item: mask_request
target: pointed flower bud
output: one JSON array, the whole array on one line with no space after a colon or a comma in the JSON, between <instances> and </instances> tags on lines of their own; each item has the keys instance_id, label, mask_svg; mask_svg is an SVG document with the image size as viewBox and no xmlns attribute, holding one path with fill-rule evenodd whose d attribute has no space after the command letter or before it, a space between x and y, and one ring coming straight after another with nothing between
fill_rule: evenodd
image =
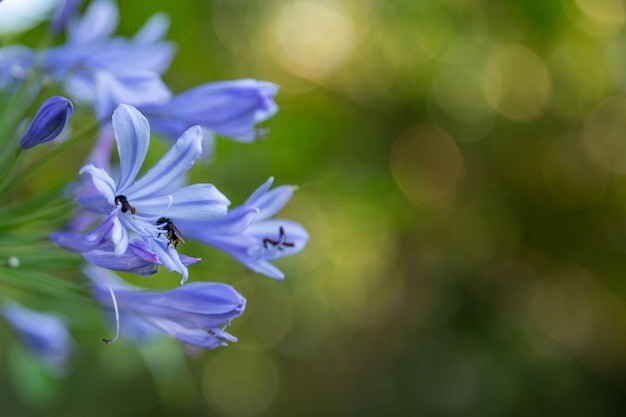
<instances>
[{"instance_id":1,"label":"pointed flower bud","mask_svg":"<svg viewBox=\"0 0 626 417\"><path fill-rule=\"evenodd\" d=\"M32 122L24 136L20 139L19 146L23 149L28 149L40 144L48 142L59 136L73 112L73 105L71 101L64 97L60 96L53 96L44 102L37 112Z\"/></svg>"}]
</instances>

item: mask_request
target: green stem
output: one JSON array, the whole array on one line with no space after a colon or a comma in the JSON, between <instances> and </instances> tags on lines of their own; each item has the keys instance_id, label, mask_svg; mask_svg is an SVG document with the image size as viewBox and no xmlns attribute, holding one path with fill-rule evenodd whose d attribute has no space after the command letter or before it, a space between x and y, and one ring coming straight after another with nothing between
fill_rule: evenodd
<instances>
[{"instance_id":1,"label":"green stem","mask_svg":"<svg viewBox=\"0 0 626 417\"><path fill-rule=\"evenodd\" d=\"M96 132L99 126L96 122L89 126L70 138L69 138L56 147L42 158L34 162L18 173L14 170L10 171L5 176L4 174L0 183L0 195L12 189L16 185L34 173L38 169L53 161L70 148L78 141L89 134ZM14 181L15 176L16 177L20 178L20 181Z\"/></svg>"}]
</instances>

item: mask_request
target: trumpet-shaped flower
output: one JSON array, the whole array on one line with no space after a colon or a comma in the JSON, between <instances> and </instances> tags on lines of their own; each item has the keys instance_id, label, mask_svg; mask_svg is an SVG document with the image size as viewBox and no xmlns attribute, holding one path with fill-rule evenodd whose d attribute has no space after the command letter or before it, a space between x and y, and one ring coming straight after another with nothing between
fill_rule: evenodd
<instances>
[{"instance_id":1,"label":"trumpet-shaped flower","mask_svg":"<svg viewBox=\"0 0 626 417\"><path fill-rule=\"evenodd\" d=\"M111 36L118 24L118 11L115 2L108 0L99 0L91 3L83 16L68 23L66 44L42 52L42 67L51 74L54 79L63 82L66 91L78 101L93 106L98 119L103 120L109 117L114 108L121 103L134 105L164 101L170 97L171 93L160 78L160 74L169 67L175 48L171 43L161 40L169 25L167 17L162 14L154 15L132 39Z\"/></svg>"},{"instance_id":2,"label":"trumpet-shaped flower","mask_svg":"<svg viewBox=\"0 0 626 417\"><path fill-rule=\"evenodd\" d=\"M216 220L208 221L183 220L176 223L184 236L207 244L225 252L244 265L254 271L276 279L283 279L285 274L269 262L279 258L297 253L303 249L309 237L305 229L299 224L290 220L271 218L288 202L296 188L292 186L282 186L269 190L273 182L271 177L255 191L244 204L229 211L226 216Z\"/></svg>"},{"instance_id":3,"label":"trumpet-shaped flower","mask_svg":"<svg viewBox=\"0 0 626 417\"><path fill-rule=\"evenodd\" d=\"M1 307L0 312L9 324L15 329L22 339L26 347L40 360L47 370L55 373L63 371L72 349L72 339L64 321L56 315L34 311L12 301L5 301Z\"/></svg>"},{"instance_id":4,"label":"trumpet-shaped flower","mask_svg":"<svg viewBox=\"0 0 626 417\"><path fill-rule=\"evenodd\" d=\"M80 174L90 176L92 185L91 193L76 198L86 209L106 215L106 220L97 228L81 236L67 232L58 232L49 236L53 241L63 247L83 253L100 254L106 258L128 254L130 239L145 241L143 249L157 256L159 264L182 274L184 283L188 276L187 268L162 226L157 225L157 220L166 216L174 222L181 220L209 220L225 216L229 200L211 184L196 184L179 188L180 179L191 167L201 153L202 129L194 126L185 132L161 160L137 180L137 176L145 158L150 142L149 126L145 118L132 106L120 105L113 115L112 123L120 159L119 177L116 182L108 172L91 164L81 167Z\"/></svg>"},{"instance_id":5,"label":"trumpet-shaped flower","mask_svg":"<svg viewBox=\"0 0 626 417\"><path fill-rule=\"evenodd\" d=\"M236 338L224 331L230 322L241 315L245 309L246 299L229 285L219 283L195 282L180 286L168 291L151 291L131 286L109 271L97 270L92 267L84 271L95 284L94 298L108 309L114 307L110 289L114 290L116 302L121 318L133 316L150 325L163 333L184 343L211 349L226 345L227 341L236 342ZM120 322L122 330L125 322Z\"/></svg>"},{"instance_id":6,"label":"trumpet-shaped flower","mask_svg":"<svg viewBox=\"0 0 626 417\"><path fill-rule=\"evenodd\" d=\"M22 149L28 149L40 144L48 142L59 136L73 112L73 106L71 101L64 97L60 96L53 96L46 100L38 110L32 122L26 132L20 140L19 145Z\"/></svg>"},{"instance_id":7,"label":"trumpet-shaped flower","mask_svg":"<svg viewBox=\"0 0 626 417\"><path fill-rule=\"evenodd\" d=\"M277 85L269 82L250 79L240 79L242 80L207 83L182 93L166 101L138 106L149 120L153 130L170 138L174 139L191 126L198 125L211 132L242 142L249 142L263 135L262 131L256 128L257 124L273 116L278 110L274 97L278 89Z\"/></svg>"}]
</instances>

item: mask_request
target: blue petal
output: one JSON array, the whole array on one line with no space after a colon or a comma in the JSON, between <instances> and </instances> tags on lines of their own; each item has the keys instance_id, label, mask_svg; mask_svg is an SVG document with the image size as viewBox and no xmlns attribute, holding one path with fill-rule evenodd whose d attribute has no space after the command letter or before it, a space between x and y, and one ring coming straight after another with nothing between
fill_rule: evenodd
<instances>
[{"instance_id":1,"label":"blue petal","mask_svg":"<svg viewBox=\"0 0 626 417\"><path fill-rule=\"evenodd\" d=\"M46 100L37 112L32 122L24 135L19 142L19 146L23 149L28 149L40 144L48 142L58 137L63 130L73 111L73 105L71 101L64 97L60 96L53 96Z\"/></svg>"},{"instance_id":2,"label":"blue petal","mask_svg":"<svg viewBox=\"0 0 626 417\"><path fill-rule=\"evenodd\" d=\"M260 221L271 217L281 210L284 206L291 198L297 187L293 186L280 186L269 191L259 197L253 205L258 208L260 212L255 221Z\"/></svg>"},{"instance_id":3,"label":"blue petal","mask_svg":"<svg viewBox=\"0 0 626 417\"><path fill-rule=\"evenodd\" d=\"M141 200L135 199L134 204L143 216L154 217L166 216L176 220L180 219L195 220L210 220L217 219L226 215L227 207L230 202L216 187L210 184L195 184L183 188L169 195L156 198L146 199Z\"/></svg>"},{"instance_id":4,"label":"blue petal","mask_svg":"<svg viewBox=\"0 0 626 417\"><path fill-rule=\"evenodd\" d=\"M109 218L93 229L83 234L78 234L67 232L54 232L49 235L50 240L59 246L76 252L83 252L101 248L109 236L115 225L114 219L115 213L112 218L111 215Z\"/></svg>"},{"instance_id":5,"label":"blue petal","mask_svg":"<svg viewBox=\"0 0 626 417\"><path fill-rule=\"evenodd\" d=\"M25 344L51 372L62 372L72 350L72 339L64 321L57 316L50 313L37 312L26 308L12 301L5 301L0 311L9 324L18 332Z\"/></svg>"},{"instance_id":6,"label":"blue petal","mask_svg":"<svg viewBox=\"0 0 626 417\"><path fill-rule=\"evenodd\" d=\"M122 104L113 113L112 121L116 139L120 161L120 175L118 187L119 192L123 194L123 190L133 183L141 167L146 156L150 141L150 132L148 123L144 116L132 106Z\"/></svg>"},{"instance_id":7,"label":"blue petal","mask_svg":"<svg viewBox=\"0 0 626 417\"><path fill-rule=\"evenodd\" d=\"M196 221L184 219L180 219L176 221L176 225L183 235L203 242L207 239L211 239L212 236L223 235L237 235L244 232L246 228L250 225L258 213L258 209L254 207L238 207L228 212L224 217L214 221Z\"/></svg>"},{"instance_id":8,"label":"blue petal","mask_svg":"<svg viewBox=\"0 0 626 417\"><path fill-rule=\"evenodd\" d=\"M135 249L130 244L129 247L125 254L121 255L121 256L110 253L100 253L96 251L82 253L82 256L89 262L95 265L108 269L136 274L145 276L153 274L157 272L157 264L156 260L153 262L146 260L145 257L139 256L135 253L136 247Z\"/></svg>"},{"instance_id":9,"label":"blue petal","mask_svg":"<svg viewBox=\"0 0 626 417\"><path fill-rule=\"evenodd\" d=\"M102 169L98 168L93 165L86 165L80 169L79 174L88 174L91 176L92 182L97 191L105 198L108 204L114 205L115 195L116 195L115 190L116 189L114 181L107 172Z\"/></svg>"},{"instance_id":10,"label":"blue petal","mask_svg":"<svg viewBox=\"0 0 626 417\"><path fill-rule=\"evenodd\" d=\"M91 3L80 20L72 22L68 25L68 38L72 43L85 44L89 44L103 40L110 36L115 30L118 24L119 15L117 7L115 2L107 0L98 0Z\"/></svg>"},{"instance_id":11,"label":"blue petal","mask_svg":"<svg viewBox=\"0 0 626 417\"><path fill-rule=\"evenodd\" d=\"M169 16L164 13L157 13L150 17L150 18L135 35L132 42L137 45L149 45L160 41L164 36L168 30L170 22Z\"/></svg>"},{"instance_id":12,"label":"blue petal","mask_svg":"<svg viewBox=\"0 0 626 417\"><path fill-rule=\"evenodd\" d=\"M184 343L208 349L214 349L218 347L227 345L222 338L216 336L216 332L210 333L203 329L188 328L176 322L171 320L148 317L146 320L162 332Z\"/></svg>"},{"instance_id":13,"label":"blue petal","mask_svg":"<svg viewBox=\"0 0 626 417\"><path fill-rule=\"evenodd\" d=\"M152 250L158 255L159 263L162 264L169 272L176 271L182 275L181 285L187 281L189 274L188 269L182 262L177 251L172 245L168 245L165 241L153 240Z\"/></svg>"},{"instance_id":14,"label":"blue petal","mask_svg":"<svg viewBox=\"0 0 626 417\"><path fill-rule=\"evenodd\" d=\"M202 152L201 144L203 136L202 130L199 126L195 126L186 131L178 140L175 144L163 157L157 164L125 191L126 195L132 195L134 199L145 198L154 194L159 195L159 191L170 186L168 185L175 181L193 166L196 159Z\"/></svg>"},{"instance_id":15,"label":"blue petal","mask_svg":"<svg viewBox=\"0 0 626 417\"><path fill-rule=\"evenodd\" d=\"M249 198L245 201L244 205L249 206L256 206L258 201L270 188L275 178L271 177L267 180L252 193Z\"/></svg>"}]
</instances>

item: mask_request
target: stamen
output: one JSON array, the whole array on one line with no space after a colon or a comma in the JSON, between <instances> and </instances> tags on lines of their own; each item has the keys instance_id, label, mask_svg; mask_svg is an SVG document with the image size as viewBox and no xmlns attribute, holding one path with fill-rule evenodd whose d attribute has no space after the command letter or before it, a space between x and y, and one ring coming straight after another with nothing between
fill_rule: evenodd
<instances>
[{"instance_id":1,"label":"stamen","mask_svg":"<svg viewBox=\"0 0 626 417\"><path fill-rule=\"evenodd\" d=\"M295 243L286 241L286 235L283 226L279 226L279 239L265 238L263 240L263 245L265 249L269 249L268 244L279 250L284 250L284 247L294 247Z\"/></svg>"},{"instance_id":2,"label":"stamen","mask_svg":"<svg viewBox=\"0 0 626 417\"><path fill-rule=\"evenodd\" d=\"M100 274L107 286L112 299L113 304L114 308L116 325L116 329L115 338L111 339L102 338L102 341L108 345L117 341L119 337L120 331L119 315L119 311L114 291L107 277L103 272L101 268L98 268Z\"/></svg>"},{"instance_id":3,"label":"stamen","mask_svg":"<svg viewBox=\"0 0 626 417\"><path fill-rule=\"evenodd\" d=\"M128 201L126 196L122 195L117 195L114 200L116 205L119 203L121 204L121 209L122 213L125 213L129 211L134 215L136 214L136 210Z\"/></svg>"},{"instance_id":4,"label":"stamen","mask_svg":"<svg viewBox=\"0 0 626 417\"><path fill-rule=\"evenodd\" d=\"M263 140L269 133L269 128L262 128L258 127L256 128L255 129L255 140Z\"/></svg>"}]
</instances>

